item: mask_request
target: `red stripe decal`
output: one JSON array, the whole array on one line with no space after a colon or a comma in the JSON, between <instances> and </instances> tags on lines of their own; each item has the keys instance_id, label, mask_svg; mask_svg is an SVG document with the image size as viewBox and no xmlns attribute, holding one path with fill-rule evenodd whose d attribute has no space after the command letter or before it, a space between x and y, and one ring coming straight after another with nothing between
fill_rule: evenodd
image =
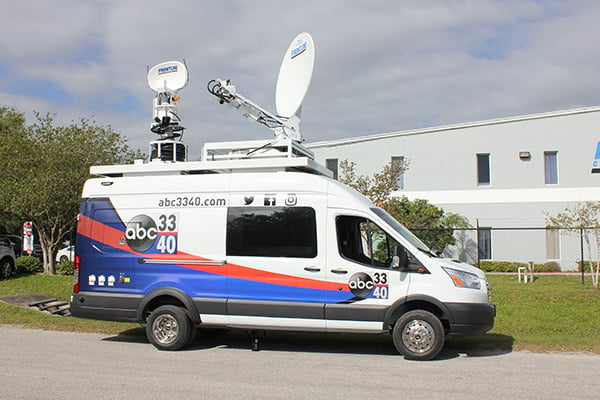
<instances>
[{"instance_id":1,"label":"red stripe decal","mask_svg":"<svg viewBox=\"0 0 600 400\"><path fill-rule=\"evenodd\" d=\"M178 255L162 254L152 254L150 258L149 255L134 251L125 244L120 244L123 240L124 236L124 232L94 220L83 215L80 215L77 228L77 233L104 244L139 256L146 259L167 260L171 261L175 264L191 269L198 270L219 275L225 275L235 278L243 279L273 284L299 287L303 288L327 290L341 290L345 291L349 290L348 285L339 283L310 279L275 273L229 263L225 266L221 266L190 264L185 264L185 260L211 261L211 260L194 255L178 251Z\"/></svg>"}]
</instances>

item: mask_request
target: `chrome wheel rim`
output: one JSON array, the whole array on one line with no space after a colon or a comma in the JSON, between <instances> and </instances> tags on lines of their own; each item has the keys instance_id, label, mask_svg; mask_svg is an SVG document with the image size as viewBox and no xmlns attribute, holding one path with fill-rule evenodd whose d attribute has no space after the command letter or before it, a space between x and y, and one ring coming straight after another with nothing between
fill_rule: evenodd
<instances>
[{"instance_id":1,"label":"chrome wheel rim","mask_svg":"<svg viewBox=\"0 0 600 400\"><path fill-rule=\"evenodd\" d=\"M172 343L177 339L179 332L179 326L177 321L172 315L167 314L157 317L154 321L152 327L152 331L155 338L160 344L164 345L168 345Z\"/></svg>"},{"instance_id":2,"label":"chrome wheel rim","mask_svg":"<svg viewBox=\"0 0 600 400\"><path fill-rule=\"evenodd\" d=\"M435 333L433 327L428 322L421 320L413 320L406 324L402 333L402 341L405 347L412 352L421 354L426 352L433 347L435 340Z\"/></svg>"}]
</instances>

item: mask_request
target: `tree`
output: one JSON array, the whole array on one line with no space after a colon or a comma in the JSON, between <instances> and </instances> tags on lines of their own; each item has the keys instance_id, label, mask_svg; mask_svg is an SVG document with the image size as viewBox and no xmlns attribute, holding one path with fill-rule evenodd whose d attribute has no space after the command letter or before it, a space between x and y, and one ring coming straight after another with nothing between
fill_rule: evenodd
<instances>
[{"instance_id":1,"label":"tree","mask_svg":"<svg viewBox=\"0 0 600 400\"><path fill-rule=\"evenodd\" d=\"M391 198L383 203L383 207L387 212L404 225L416 235L429 247L435 252L440 253L449 245L455 244L456 240L453 234L453 228L458 228L468 224L467 220L463 217L455 213L446 214L443 209L439 208L423 199L416 199L412 201L403 196L399 198Z\"/></svg>"},{"instance_id":2,"label":"tree","mask_svg":"<svg viewBox=\"0 0 600 400\"><path fill-rule=\"evenodd\" d=\"M407 170L409 165L408 160L401 164L400 161L392 161L386 165L380 173L375 173L372 178L364 175L357 175L355 171L355 163L344 160L340 162L340 168L341 172L339 181L355 189L376 203L381 203L388 199L391 194L399 189L398 182L399 176Z\"/></svg>"},{"instance_id":3,"label":"tree","mask_svg":"<svg viewBox=\"0 0 600 400\"><path fill-rule=\"evenodd\" d=\"M80 195L83 184L89 176L89 166L97 164L109 164L125 162L140 156L140 152L134 152L129 149L124 138L110 127L97 126L91 121L84 119L66 126L54 126L54 116L49 114L43 115L36 113L37 122L26 127L24 115L13 109L0 108L0 127L9 127L10 129L0 128L0 163L3 167L0 176L0 209L8 213L20 216L32 221L38 234L43 251L44 273L55 274L55 254L64 237L74 229L80 200Z\"/></svg>"},{"instance_id":4,"label":"tree","mask_svg":"<svg viewBox=\"0 0 600 400\"><path fill-rule=\"evenodd\" d=\"M592 252L592 241L596 247L596 255L600 254L600 202L596 201L592 202L577 203L572 207L567 207L561 212L553 216L546 213L547 222L550 226L560 230L568 234L574 234L578 235L582 234L588 251L590 271L594 288L599 289L600 261L593 261ZM585 268L583 260L582 260L582 268Z\"/></svg>"},{"instance_id":5,"label":"tree","mask_svg":"<svg viewBox=\"0 0 600 400\"><path fill-rule=\"evenodd\" d=\"M453 228L465 228L470 227L467 219L457 214L451 213L447 214L441 209L422 199L411 201L405 197L392 197L393 193L399 189L398 182L398 177L408 169L408 163L401 164L397 161L393 161L386 165L382 171L370 177L356 174L355 169L356 163L343 160L340 164L341 173L339 181L352 187L367 197L375 203L380 205L396 219L410 229L434 251L441 252L447 245L456 243L453 234Z\"/></svg>"}]
</instances>

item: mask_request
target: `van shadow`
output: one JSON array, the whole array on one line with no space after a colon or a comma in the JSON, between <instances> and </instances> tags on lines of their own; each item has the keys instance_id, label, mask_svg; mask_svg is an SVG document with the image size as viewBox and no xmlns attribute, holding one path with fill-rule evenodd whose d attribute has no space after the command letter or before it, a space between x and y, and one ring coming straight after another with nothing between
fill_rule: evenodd
<instances>
[{"instance_id":1,"label":"van shadow","mask_svg":"<svg viewBox=\"0 0 600 400\"><path fill-rule=\"evenodd\" d=\"M194 351L218 348L233 349L252 349L255 337L258 341L258 350L266 351L303 352L341 354L354 354L400 356L396 350L391 336L359 334L321 333L306 333L274 331L255 331L216 329L199 329L190 345L180 351ZM487 334L482 336L468 337L452 337L447 339L444 348L435 360L448 360L463 356L470 357L489 357L502 355L512 352L514 338L505 335L495 334ZM148 343L144 328L140 327L122 332L116 336L103 338L106 341L137 343Z\"/></svg>"}]
</instances>

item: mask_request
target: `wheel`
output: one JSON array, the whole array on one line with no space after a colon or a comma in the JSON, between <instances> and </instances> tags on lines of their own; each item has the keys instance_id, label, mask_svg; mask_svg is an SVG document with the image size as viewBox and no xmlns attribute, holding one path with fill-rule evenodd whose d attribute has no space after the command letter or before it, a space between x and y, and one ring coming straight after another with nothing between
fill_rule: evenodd
<instances>
[{"instance_id":1,"label":"wheel","mask_svg":"<svg viewBox=\"0 0 600 400\"><path fill-rule=\"evenodd\" d=\"M4 279L8 279L12 274L13 268L13 264L11 260L7 258L3 259L0 263L0 280Z\"/></svg>"},{"instance_id":2,"label":"wheel","mask_svg":"<svg viewBox=\"0 0 600 400\"><path fill-rule=\"evenodd\" d=\"M444 330L441 322L435 315L430 312L422 310L413 310L401 316L397 321L393 329L393 340L396 348L406 359L417 360L430 360L434 358L439 354L443 347L445 340Z\"/></svg>"},{"instance_id":3,"label":"wheel","mask_svg":"<svg viewBox=\"0 0 600 400\"><path fill-rule=\"evenodd\" d=\"M172 351L181 349L188 344L192 337L192 324L185 310L181 307L170 305L165 305L158 308L151 313L148 319L146 327L146 334L149 341L158 349Z\"/></svg>"},{"instance_id":4,"label":"wheel","mask_svg":"<svg viewBox=\"0 0 600 400\"><path fill-rule=\"evenodd\" d=\"M69 260L67 256L63 255L62 255L59 260L60 264L61 263L65 262Z\"/></svg>"}]
</instances>

